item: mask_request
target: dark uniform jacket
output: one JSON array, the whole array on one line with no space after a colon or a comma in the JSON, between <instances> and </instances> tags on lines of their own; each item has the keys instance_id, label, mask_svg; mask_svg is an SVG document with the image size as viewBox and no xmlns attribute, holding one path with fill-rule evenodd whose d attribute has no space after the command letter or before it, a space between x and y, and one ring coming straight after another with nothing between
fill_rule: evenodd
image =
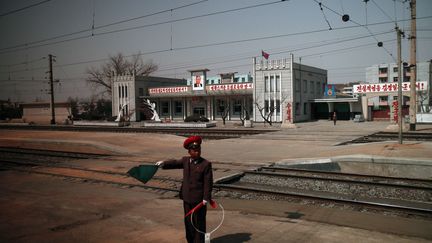
<instances>
[{"instance_id":1,"label":"dark uniform jacket","mask_svg":"<svg viewBox=\"0 0 432 243\"><path fill-rule=\"evenodd\" d=\"M183 180L180 192L180 198L189 203L195 203L200 202L203 200L210 202L211 198L211 194L213 186L213 181L212 166L210 162L203 158L200 158L196 161L191 161L191 157L187 156L179 160L168 160L164 161L162 169L179 169L183 168Z\"/></svg>"}]
</instances>

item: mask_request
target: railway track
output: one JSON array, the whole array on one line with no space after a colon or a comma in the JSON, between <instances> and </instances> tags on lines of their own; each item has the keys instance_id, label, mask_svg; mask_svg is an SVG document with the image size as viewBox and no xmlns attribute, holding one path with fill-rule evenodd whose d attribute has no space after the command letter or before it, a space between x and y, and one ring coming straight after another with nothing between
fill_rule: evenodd
<instances>
[{"instance_id":1,"label":"railway track","mask_svg":"<svg viewBox=\"0 0 432 243\"><path fill-rule=\"evenodd\" d=\"M277 130L261 129L248 129L244 128L234 129L205 128L168 128L146 127L119 127L97 126L82 126L60 125L50 126L52 125L2 125L0 129L21 130L35 130L58 131L70 131L93 132L104 132L127 133L147 133L170 134L187 137L188 136L199 135L206 139L216 139L237 138L242 136L253 135L275 131Z\"/></svg>"},{"instance_id":2,"label":"railway track","mask_svg":"<svg viewBox=\"0 0 432 243\"><path fill-rule=\"evenodd\" d=\"M168 192L178 194L181 183L181 180L175 178L156 176L147 184L143 184L130 177L124 171L117 171L101 170L85 168L74 165L71 162L79 160L96 159L104 159L106 155L86 153L80 153L31 149L13 148L8 148L0 147L0 171L7 171L5 170L20 172L36 174L58 177L63 179L72 180L89 183L97 183L113 185L128 188L142 188L158 192L163 194Z\"/></svg>"},{"instance_id":3,"label":"railway track","mask_svg":"<svg viewBox=\"0 0 432 243\"><path fill-rule=\"evenodd\" d=\"M376 211L395 214L407 217L419 217L432 219L432 180L421 180L383 177L326 172L309 171L305 170L268 167L264 167L259 170L245 172L218 182L214 185L218 191L216 195L247 199L283 200L329 207L339 207L365 211Z\"/></svg>"},{"instance_id":4,"label":"railway track","mask_svg":"<svg viewBox=\"0 0 432 243\"><path fill-rule=\"evenodd\" d=\"M364 175L285 168L263 166L255 170L246 170L233 176L225 178L215 182L215 196L248 199L271 200L282 200L328 207L339 207L353 210L389 213L405 217L418 217L432 220L432 180L423 180ZM139 188L173 196L178 195L182 179L165 176L155 176L149 183L143 184L128 176L124 170L91 169L80 167L78 161L97 159L102 160L112 158L105 155L98 154L11 148L0 148L0 171L12 171L58 177L62 179L86 183L94 183L111 185L126 188ZM229 170L236 166L234 170L245 169L240 165L228 165L222 164L215 166L215 170Z\"/></svg>"},{"instance_id":5,"label":"railway track","mask_svg":"<svg viewBox=\"0 0 432 243\"><path fill-rule=\"evenodd\" d=\"M338 145L343 145L361 143L379 142L392 140L390 141L395 141L399 139L399 134L396 132L379 132L369 135L360 137L353 140L341 143ZM412 132L403 132L402 134L403 140L414 141L425 141L432 142L432 133Z\"/></svg>"}]
</instances>

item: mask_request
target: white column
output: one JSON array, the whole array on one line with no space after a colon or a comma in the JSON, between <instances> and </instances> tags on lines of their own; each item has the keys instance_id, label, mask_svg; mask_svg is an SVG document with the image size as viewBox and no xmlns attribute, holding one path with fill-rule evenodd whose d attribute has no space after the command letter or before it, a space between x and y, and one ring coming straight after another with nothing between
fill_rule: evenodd
<instances>
[{"instance_id":1,"label":"white column","mask_svg":"<svg viewBox=\"0 0 432 243\"><path fill-rule=\"evenodd\" d=\"M280 72L279 75L279 98L280 102L279 104L280 108L279 106L280 114L280 121L283 122L284 120L283 115L285 112L283 110L283 106L284 108L283 103L284 103L282 99L282 72Z\"/></svg>"},{"instance_id":2,"label":"white column","mask_svg":"<svg viewBox=\"0 0 432 243\"><path fill-rule=\"evenodd\" d=\"M273 78L273 89L274 87L273 94L273 106L275 110L273 116L274 117L273 120L274 121L276 122L278 120L277 117L277 110L276 103L277 105L276 99L277 101L276 96L277 98L276 91L276 75L274 73L271 75Z\"/></svg>"}]
</instances>

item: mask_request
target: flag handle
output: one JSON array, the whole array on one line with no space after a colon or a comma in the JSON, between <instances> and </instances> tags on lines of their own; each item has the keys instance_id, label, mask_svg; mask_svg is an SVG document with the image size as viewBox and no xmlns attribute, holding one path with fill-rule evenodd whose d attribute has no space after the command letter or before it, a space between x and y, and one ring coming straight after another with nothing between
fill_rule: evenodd
<instances>
[{"instance_id":1,"label":"flag handle","mask_svg":"<svg viewBox=\"0 0 432 243\"><path fill-rule=\"evenodd\" d=\"M192 214L194 212L199 209L203 206L204 206L204 203L202 202L200 203L188 212L185 216L185 218ZM216 208L217 206L216 202L214 200L210 200L210 204L212 208Z\"/></svg>"}]
</instances>

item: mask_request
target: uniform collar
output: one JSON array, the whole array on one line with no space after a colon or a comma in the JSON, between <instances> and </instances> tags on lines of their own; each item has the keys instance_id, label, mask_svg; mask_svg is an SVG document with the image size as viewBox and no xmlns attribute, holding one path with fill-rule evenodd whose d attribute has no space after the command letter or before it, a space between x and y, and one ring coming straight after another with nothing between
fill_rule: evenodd
<instances>
[{"instance_id":1,"label":"uniform collar","mask_svg":"<svg viewBox=\"0 0 432 243\"><path fill-rule=\"evenodd\" d=\"M190 157L189 162L195 164L197 164L201 162L202 160L202 158L200 157L196 159L195 160Z\"/></svg>"}]
</instances>

